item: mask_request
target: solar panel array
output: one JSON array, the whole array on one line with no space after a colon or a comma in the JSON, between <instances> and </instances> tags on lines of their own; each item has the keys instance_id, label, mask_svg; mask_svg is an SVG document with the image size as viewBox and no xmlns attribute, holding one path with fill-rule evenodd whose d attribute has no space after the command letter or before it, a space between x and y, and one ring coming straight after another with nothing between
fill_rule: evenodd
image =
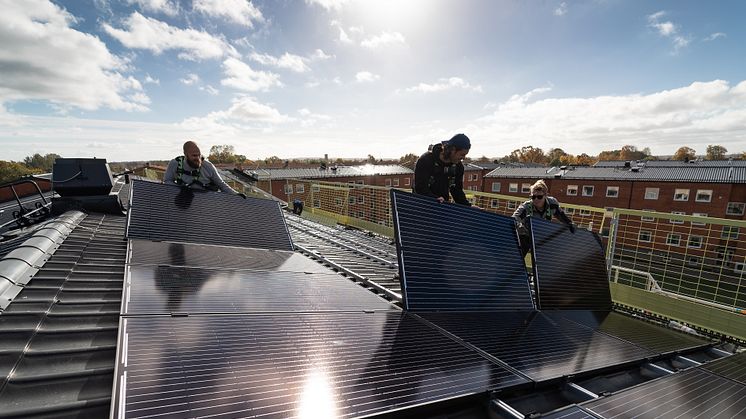
<instances>
[{"instance_id":1,"label":"solar panel array","mask_svg":"<svg viewBox=\"0 0 746 419\"><path fill-rule=\"evenodd\" d=\"M131 206L128 217L127 237L157 241L172 241L293 251L293 246L278 202L250 197L244 199L236 195L219 192L203 191L177 186L135 180L132 184Z\"/></svg>"},{"instance_id":2,"label":"solar panel array","mask_svg":"<svg viewBox=\"0 0 746 419\"><path fill-rule=\"evenodd\" d=\"M434 310L445 311L484 310L525 310L534 308L530 292L526 270L520 252L512 218L454 204L442 204L433 199L396 190L391 190L402 292L405 308L409 310L422 311Z\"/></svg>"},{"instance_id":3,"label":"solar panel array","mask_svg":"<svg viewBox=\"0 0 746 419\"><path fill-rule=\"evenodd\" d=\"M610 310L612 306L604 253L601 241L595 233L580 229L572 234L567 226L529 216L533 247L533 261L534 277L537 289L537 301L540 309L573 309Z\"/></svg>"},{"instance_id":4,"label":"solar panel array","mask_svg":"<svg viewBox=\"0 0 746 419\"><path fill-rule=\"evenodd\" d=\"M721 376L738 382L742 384L746 385L746 352L741 352L741 353L721 359L700 367Z\"/></svg>"}]
</instances>

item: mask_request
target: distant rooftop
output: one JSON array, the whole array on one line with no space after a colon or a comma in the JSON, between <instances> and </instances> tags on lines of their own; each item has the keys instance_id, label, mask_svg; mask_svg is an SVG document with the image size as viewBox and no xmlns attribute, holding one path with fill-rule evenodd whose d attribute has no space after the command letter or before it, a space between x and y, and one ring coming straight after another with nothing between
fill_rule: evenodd
<instances>
[{"instance_id":1,"label":"distant rooftop","mask_svg":"<svg viewBox=\"0 0 746 419\"><path fill-rule=\"evenodd\" d=\"M659 167L746 167L746 160L693 160L688 162L675 160L633 160L629 161L619 160L615 160L611 161L600 161L595 164L594 167L625 167L626 163L632 166Z\"/></svg>"},{"instance_id":2,"label":"distant rooftop","mask_svg":"<svg viewBox=\"0 0 746 419\"><path fill-rule=\"evenodd\" d=\"M647 164L643 166L632 165L628 168L622 166L611 166L577 167L567 166L547 168L522 168L504 167L498 168L484 176L490 178L529 178L533 180L552 178L598 180L622 180L682 182L733 183L746 183L746 163L735 166L699 165L695 163L688 164L681 162L677 165L656 166Z\"/></svg>"},{"instance_id":3,"label":"distant rooftop","mask_svg":"<svg viewBox=\"0 0 746 419\"><path fill-rule=\"evenodd\" d=\"M411 169L398 165L377 165L367 164L358 166L336 166L332 165L322 168L270 169L259 169L253 170L257 175L260 180L273 179L314 178L356 177L362 177L378 175L387 175L414 174Z\"/></svg>"}]
</instances>

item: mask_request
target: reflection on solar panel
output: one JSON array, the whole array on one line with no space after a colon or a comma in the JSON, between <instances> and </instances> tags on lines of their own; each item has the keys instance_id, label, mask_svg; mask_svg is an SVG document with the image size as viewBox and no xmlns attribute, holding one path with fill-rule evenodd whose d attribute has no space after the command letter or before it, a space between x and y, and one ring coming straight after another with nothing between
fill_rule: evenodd
<instances>
[{"instance_id":1,"label":"reflection on solar panel","mask_svg":"<svg viewBox=\"0 0 746 419\"><path fill-rule=\"evenodd\" d=\"M734 355L703 365L702 368L716 374L739 382L746 385L746 352L739 353L741 354Z\"/></svg>"},{"instance_id":2,"label":"reflection on solar panel","mask_svg":"<svg viewBox=\"0 0 746 419\"><path fill-rule=\"evenodd\" d=\"M142 181L133 181L131 206L128 220L127 237L159 241L173 241L282 250L293 250L293 246L278 203L274 201L254 198L243 199L237 196L220 192L198 191L173 185L168 185Z\"/></svg>"},{"instance_id":3,"label":"reflection on solar panel","mask_svg":"<svg viewBox=\"0 0 746 419\"><path fill-rule=\"evenodd\" d=\"M659 326L615 312L569 311L550 312L544 311L544 314L554 319L563 317L590 328L622 339L647 349L661 354L707 346L709 342L704 339Z\"/></svg>"},{"instance_id":4,"label":"reflection on solar panel","mask_svg":"<svg viewBox=\"0 0 746 419\"><path fill-rule=\"evenodd\" d=\"M132 264L182 266L209 268L242 269L304 272L311 273L329 273L333 271L302 255L288 251L206 245L168 242L155 242L134 239L129 242L130 253L128 262Z\"/></svg>"},{"instance_id":5,"label":"reflection on solar panel","mask_svg":"<svg viewBox=\"0 0 746 419\"><path fill-rule=\"evenodd\" d=\"M137 314L200 313L231 313L342 310L360 311L367 310L387 310L395 308L391 304L363 288L335 274L309 274L290 272L262 271L239 271L163 266L133 266L127 266L125 290L122 313L129 315Z\"/></svg>"},{"instance_id":6,"label":"reflection on solar panel","mask_svg":"<svg viewBox=\"0 0 746 419\"><path fill-rule=\"evenodd\" d=\"M531 231L533 238L533 261L535 281L537 286L538 305L540 309L577 309L610 310L612 306L603 248L600 240L596 234L579 228L573 235L565 225L550 222L529 216L531 223Z\"/></svg>"},{"instance_id":7,"label":"reflection on solar panel","mask_svg":"<svg viewBox=\"0 0 746 419\"><path fill-rule=\"evenodd\" d=\"M564 319L552 320L538 312L491 313L422 313L421 316L480 349L498 358L511 367L527 375L533 380L540 381L640 360L655 354L633 345L592 330Z\"/></svg>"},{"instance_id":8,"label":"reflection on solar panel","mask_svg":"<svg viewBox=\"0 0 746 419\"><path fill-rule=\"evenodd\" d=\"M587 411L578 406L573 405L569 407L553 413L541 416L542 419L581 419L592 418L593 416Z\"/></svg>"},{"instance_id":9,"label":"reflection on solar panel","mask_svg":"<svg viewBox=\"0 0 746 419\"><path fill-rule=\"evenodd\" d=\"M454 204L440 204L433 199L392 189L392 201L399 260L400 277L405 307L410 310L520 310L533 309L526 271L518 246L513 220L510 218Z\"/></svg>"},{"instance_id":10,"label":"reflection on solar panel","mask_svg":"<svg viewBox=\"0 0 746 419\"><path fill-rule=\"evenodd\" d=\"M727 418L742 417L746 407L746 386L741 384L695 368L684 372L664 377L650 382L582 405L587 409L606 418L682 418L686 417L719 418Z\"/></svg>"},{"instance_id":11,"label":"reflection on solar panel","mask_svg":"<svg viewBox=\"0 0 746 419\"><path fill-rule=\"evenodd\" d=\"M169 317L137 317L124 319L120 330L121 350L114 394L114 417L137 418L168 414L177 417L204 417L223 414L227 417L348 417L370 415L455 397L526 384L526 380L422 324L419 320L400 312L378 312L374 313L337 313Z\"/></svg>"}]
</instances>

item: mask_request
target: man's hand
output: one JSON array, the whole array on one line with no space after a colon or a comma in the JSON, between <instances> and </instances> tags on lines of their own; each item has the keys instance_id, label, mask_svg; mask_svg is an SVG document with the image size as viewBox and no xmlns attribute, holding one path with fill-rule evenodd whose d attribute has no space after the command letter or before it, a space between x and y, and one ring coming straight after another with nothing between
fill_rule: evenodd
<instances>
[{"instance_id":1,"label":"man's hand","mask_svg":"<svg viewBox=\"0 0 746 419\"><path fill-rule=\"evenodd\" d=\"M437 197L436 200L440 203L446 202L444 201L446 200L442 197Z\"/></svg>"},{"instance_id":2,"label":"man's hand","mask_svg":"<svg viewBox=\"0 0 746 419\"><path fill-rule=\"evenodd\" d=\"M240 192L238 193L237 194L237 195L244 199L248 198L247 197L244 193Z\"/></svg>"}]
</instances>

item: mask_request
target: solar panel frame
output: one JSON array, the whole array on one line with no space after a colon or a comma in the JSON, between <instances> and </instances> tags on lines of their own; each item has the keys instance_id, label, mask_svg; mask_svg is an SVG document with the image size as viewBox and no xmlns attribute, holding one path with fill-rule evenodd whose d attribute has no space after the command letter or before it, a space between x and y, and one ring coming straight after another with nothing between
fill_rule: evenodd
<instances>
[{"instance_id":1,"label":"solar panel frame","mask_svg":"<svg viewBox=\"0 0 746 419\"><path fill-rule=\"evenodd\" d=\"M115 418L132 418L163 414L179 417L198 417L211 415L293 417L311 412L318 417L356 417L381 414L488 392L495 390L530 386L530 380L515 374L457 342L425 326L420 319L400 311L369 313L323 313L172 317L148 316L122 319L111 416Z\"/></svg>"},{"instance_id":2,"label":"solar panel frame","mask_svg":"<svg viewBox=\"0 0 746 419\"><path fill-rule=\"evenodd\" d=\"M611 310L612 303L605 257L602 243L597 234L579 228L573 234L568 226L529 216L532 241L532 254L534 278L536 289L537 305L539 309Z\"/></svg>"},{"instance_id":3,"label":"solar panel frame","mask_svg":"<svg viewBox=\"0 0 746 419\"><path fill-rule=\"evenodd\" d=\"M228 193L196 190L180 186L133 180L130 198L130 207L127 217L126 237L158 241L173 241L293 251L293 244L279 204L275 201L249 197L245 199Z\"/></svg>"},{"instance_id":4,"label":"solar panel frame","mask_svg":"<svg viewBox=\"0 0 746 419\"><path fill-rule=\"evenodd\" d=\"M534 308L524 262L521 256L512 218L454 204L440 203L433 199L392 189L391 198L404 308L414 311L525 310Z\"/></svg>"},{"instance_id":5,"label":"solar panel frame","mask_svg":"<svg viewBox=\"0 0 746 419\"><path fill-rule=\"evenodd\" d=\"M710 362L699 367L712 373L738 382L742 384L746 385L746 351L738 354L733 355Z\"/></svg>"}]
</instances>

